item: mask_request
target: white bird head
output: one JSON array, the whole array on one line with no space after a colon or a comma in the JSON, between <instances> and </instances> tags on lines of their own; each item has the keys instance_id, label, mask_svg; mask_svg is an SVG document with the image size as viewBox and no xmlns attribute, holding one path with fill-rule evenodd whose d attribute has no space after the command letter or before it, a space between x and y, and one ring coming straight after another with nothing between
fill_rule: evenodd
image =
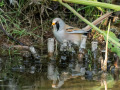
<instances>
[{"instance_id":1,"label":"white bird head","mask_svg":"<svg viewBox=\"0 0 120 90\"><path fill-rule=\"evenodd\" d=\"M65 22L61 19L59 18L55 18L55 20L54 18L52 22L53 28L55 31L64 30Z\"/></svg>"}]
</instances>

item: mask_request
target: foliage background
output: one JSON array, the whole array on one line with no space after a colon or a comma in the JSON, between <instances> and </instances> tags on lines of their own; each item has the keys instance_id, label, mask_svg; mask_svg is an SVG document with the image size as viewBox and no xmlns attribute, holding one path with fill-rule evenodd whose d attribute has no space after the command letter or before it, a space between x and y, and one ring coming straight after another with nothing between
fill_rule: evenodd
<instances>
[{"instance_id":1,"label":"foliage background","mask_svg":"<svg viewBox=\"0 0 120 90\"><path fill-rule=\"evenodd\" d=\"M0 22L4 27L4 28L9 34L18 39L18 40L26 45L30 46L32 45L41 50L43 49L46 50L47 39L51 37L53 37L51 23L54 18L59 17L63 19L66 23L75 27L83 28L83 27L87 25L80 20L74 14L64 7L57 2L54 2L50 0L2 0L0 3ZM107 11L109 10L107 9L101 9L97 7L87 6L74 4L70 4L72 7L91 22ZM4 35L2 31L0 31L1 39L0 38L1 44L3 43L14 44L14 42L12 42ZM100 1L110 3L115 3L111 0L97 0Z\"/></svg>"}]
</instances>

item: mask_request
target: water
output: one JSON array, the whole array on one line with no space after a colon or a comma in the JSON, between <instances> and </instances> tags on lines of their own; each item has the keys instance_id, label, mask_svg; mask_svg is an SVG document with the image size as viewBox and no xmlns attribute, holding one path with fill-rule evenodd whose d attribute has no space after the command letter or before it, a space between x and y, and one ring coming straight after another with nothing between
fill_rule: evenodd
<instances>
[{"instance_id":1,"label":"water","mask_svg":"<svg viewBox=\"0 0 120 90\"><path fill-rule=\"evenodd\" d=\"M5 78L0 78L0 90L55 90L51 87L53 86L53 81L48 79L47 77L47 73L46 72L42 73L37 73L33 74L27 73L11 73L15 75L10 75ZM107 86L108 90L119 90L120 86L119 87L120 81L120 80L116 81L113 80L112 76L107 76L110 77L106 80L87 80L83 77L79 76L78 77L70 78L65 81L64 82L63 84L60 88L60 90L104 90ZM107 83L107 85L105 86L104 84ZM58 88L55 89L59 90ZM59 82L60 81L56 82L59 83Z\"/></svg>"},{"instance_id":2,"label":"water","mask_svg":"<svg viewBox=\"0 0 120 90\"><path fill-rule=\"evenodd\" d=\"M21 59L20 57L16 59L16 57L11 59L7 58L1 58L0 63L0 90L119 90L120 86L119 73L119 69L114 69L114 67L111 67L109 71L106 73L102 73L99 69L95 70L95 69L92 70L86 69L86 67L80 63L77 62L73 60L69 61L64 59L62 55L62 59L64 60L59 61L55 60L50 60L46 58L44 58L40 60L33 60L32 58L28 59Z\"/></svg>"}]
</instances>

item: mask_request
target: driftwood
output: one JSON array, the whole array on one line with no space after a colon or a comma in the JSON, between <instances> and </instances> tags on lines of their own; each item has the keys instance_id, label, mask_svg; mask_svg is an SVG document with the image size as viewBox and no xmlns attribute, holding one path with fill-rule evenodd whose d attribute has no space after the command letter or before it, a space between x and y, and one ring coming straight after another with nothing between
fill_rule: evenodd
<instances>
[{"instance_id":1,"label":"driftwood","mask_svg":"<svg viewBox=\"0 0 120 90\"><path fill-rule=\"evenodd\" d=\"M24 50L29 50L29 46L16 45L6 44L4 43L2 46L3 48L7 49L11 49Z\"/></svg>"},{"instance_id":2,"label":"driftwood","mask_svg":"<svg viewBox=\"0 0 120 90\"><path fill-rule=\"evenodd\" d=\"M12 50L16 49L21 51L22 53L23 54L24 54L23 51L29 51L33 56L35 59L40 59L40 56L37 52L33 46L28 46L16 45L6 44L4 43L2 47L6 49L12 49ZM25 52L25 53L26 53L27 52Z\"/></svg>"},{"instance_id":3,"label":"driftwood","mask_svg":"<svg viewBox=\"0 0 120 90\"><path fill-rule=\"evenodd\" d=\"M83 62L83 58L85 54L86 43L87 37L88 36L82 35L82 38L81 43L79 49L78 60L81 64Z\"/></svg>"},{"instance_id":4,"label":"driftwood","mask_svg":"<svg viewBox=\"0 0 120 90\"><path fill-rule=\"evenodd\" d=\"M80 50L81 48L85 49L86 48L86 44L87 36L83 35L82 36L82 40L80 46Z\"/></svg>"},{"instance_id":5,"label":"driftwood","mask_svg":"<svg viewBox=\"0 0 120 90\"><path fill-rule=\"evenodd\" d=\"M92 41L92 50L94 58L94 70L96 70L97 66L96 64L97 60L97 52L98 42L96 41Z\"/></svg>"},{"instance_id":6,"label":"driftwood","mask_svg":"<svg viewBox=\"0 0 120 90\"><path fill-rule=\"evenodd\" d=\"M48 48L48 55L49 57L53 57L54 49L54 38L48 38L48 44L47 42Z\"/></svg>"}]
</instances>

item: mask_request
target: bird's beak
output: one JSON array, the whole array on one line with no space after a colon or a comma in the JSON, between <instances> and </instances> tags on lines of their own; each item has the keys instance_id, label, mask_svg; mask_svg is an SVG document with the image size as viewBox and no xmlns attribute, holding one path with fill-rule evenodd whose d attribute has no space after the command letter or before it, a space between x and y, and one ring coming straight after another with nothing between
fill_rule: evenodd
<instances>
[{"instance_id":1,"label":"bird's beak","mask_svg":"<svg viewBox=\"0 0 120 90\"><path fill-rule=\"evenodd\" d=\"M52 25L55 25L55 23L52 23Z\"/></svg>"}]
</instances>

